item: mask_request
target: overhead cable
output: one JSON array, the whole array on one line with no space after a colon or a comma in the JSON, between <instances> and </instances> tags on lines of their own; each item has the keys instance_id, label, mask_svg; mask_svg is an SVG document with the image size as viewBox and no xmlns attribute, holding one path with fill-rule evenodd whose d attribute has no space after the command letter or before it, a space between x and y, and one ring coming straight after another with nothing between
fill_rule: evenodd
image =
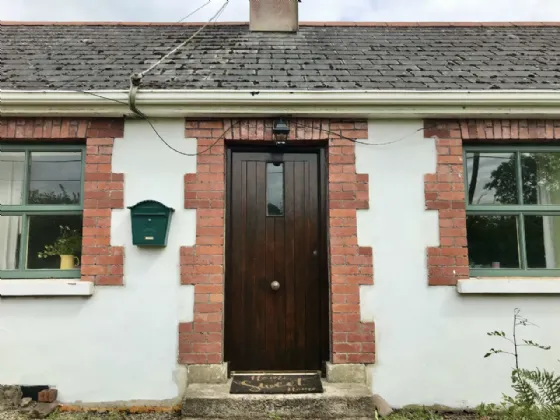
<instances>
[{"instance_id":1,"label":"overhead cable","mask_svg":"<svg viewBox=\"0 0 560 420\"><path fill-rule=\"evenodd\" d=\"M211 3L212 0L208 0L208 1L196 9L179 20L177 23L180 23L184 21L202 9Z\"/></svg>"},{"instance_id":2,"label":"overhead cable","mask_svg":"<svg viewBox=\"0 0 560 420\"><path fill-rule=\"evenodd\" d=\"M230 127L226 130L217 138L215 142L202 151L192 154L182 152L172 147L157 130L149 118L141 111L136 108L138 111L133 111L135 115L145 120L160 140L170 149L184 156L197 156L210 150L232 130L240 121L230 124ZM319 130L325 132L342 139L347 140L353 143L371 147L387 146L401 142L409 138L413 135L425 129L421 127L404 136L393 140L381 143L370 143L345 136L336 131L324 128L319 128ZM87 91L75 91L95 96L99 98L115 102L129 107L129 103L117 99L111 98L95 93ZM315 128L310 126L292 121L289 123L302 128Z\"/></svg>"},{"instance_id":3,"label":"overhead cable","mask_svg":"<svg viewBox=\"0 0 560 420\"><path fill-rule=\"evenodd\" d=\"M155 68L172 55L174 54L186 45L191 41L209 25L213 22L219 18L229 4L229 0L225 0L224 4L220 8L211 18L192 35L158 60L145 70L139 73L134 76L140 79Z\"/></svg>"}]
</instances>

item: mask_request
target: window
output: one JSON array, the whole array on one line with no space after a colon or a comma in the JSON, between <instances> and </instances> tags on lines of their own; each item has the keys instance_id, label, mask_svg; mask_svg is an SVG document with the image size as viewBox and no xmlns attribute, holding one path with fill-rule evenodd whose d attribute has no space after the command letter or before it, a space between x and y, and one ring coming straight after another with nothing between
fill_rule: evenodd
<instances>
[{"instance_id":1,"label":"window","mask_svg":"<svg viewBox=\"0 0 560 420\"><path fill-rule=\"evenodd\" d=\"M84 150L82 146L35 146L9 145L1 145L0 158L0 278L75 278L80 276L80 266L82 235L83 190Z\"/></svg>"},{"instance_id":2,"label":"window","mask_svg":"<svg viewBox=\"0 0 560 420\"><path fill-rule=\"evenodd\" d=\"M469 263L472 275L527 276L560 276L560 148L556 147L523 146L511 147L495 147L465 146L465 170L467 209L467 231Z\"/></svg>"},{"instance_id":3,"label":"window","mask_svg":"<svg viewBox=\"0 0 560 420\"><path fill-rule=\"evenodd\" d=\"M283 216L284 212L284 167L283 163L267 163L267 216Z\"/></svg>"}]
</instances>

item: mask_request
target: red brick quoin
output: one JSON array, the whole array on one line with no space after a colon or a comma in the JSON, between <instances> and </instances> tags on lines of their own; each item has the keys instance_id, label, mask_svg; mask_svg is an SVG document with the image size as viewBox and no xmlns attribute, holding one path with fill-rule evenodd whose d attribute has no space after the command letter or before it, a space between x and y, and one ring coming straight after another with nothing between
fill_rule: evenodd
<instances>
[{"instance_id":1,"label":"red brick quoin","mask_svg":"<svg viewBox=\"0 0 560 420\"><path fill-rule=\"evenodd\" d=\"M224 254L225 210L225 167L224 140L218 140L226 130L230 129L224 137L228 141L272 141L272 120L210 120L186 122L186 137L198 139L197 173L185 175L185 208L197 209L196 246L181 248L181 283L195 286L194 322L179 324L179 362L187 364L205 364L222 363L223 356ZM337 134L355 139L367 138L367 123L363 121L344 121L303 119L290 121L291 132L287 140L329 141L328 153L329 189L330 268L332 328L332 363L373 363L375 359L374 324L361 322L360 317L359 286L373 284L372 248L357 246L357 209L368 209L368 175L356 173L355 160L355 144L348 140L340 139ZM215 142L215 146L205 152Z\"/></svg>"},{"instance_id":2,"label":"red brick quoin","mask_svg":"<svg viewBox=\"0 0 560 420\"><path fill-rule=\"evenodd\" d=\"M123 285L123 275L124 253L123 247L114 247L110 245L111 218L111 209L124 208L124 174L111 172L111 166L114 138L123 137L124 120L120 119L33 118L0 118L0 142L28 142L77 143L86 144L86 160L84 188L83 235L82 243L81 280L93 282L98 285Z\"/></svg>"},{"instance_id":3,"label":"red brick quoin","mask_svg":"<svg viewBox=\"0 0 560 420\"><path fill-rule=\"evenodd\" d=\"M427 248L428 285L437 286L456 285L458 279L469 278L466 223L463 159L463 142L483 142L493 144L534 141L544 142L560 139L560 120L517 120L501 119L485 120L425 120L425 138L436 137L437 167L436 174L425 174L425 189L426 209L439 211L439 226L440 246Z\"/></svg>"}]
</instances>

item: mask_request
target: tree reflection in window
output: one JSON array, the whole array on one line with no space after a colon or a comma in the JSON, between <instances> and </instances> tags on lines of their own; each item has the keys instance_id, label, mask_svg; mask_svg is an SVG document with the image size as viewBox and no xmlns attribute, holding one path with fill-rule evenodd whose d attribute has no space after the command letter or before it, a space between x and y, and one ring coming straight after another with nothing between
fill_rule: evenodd
<instances>
[{"instance_id":1,"label":"tree reflection in window","mask_svg":"<svg viewBox=\"0 0 560 420\"><path fill-rule=\"evenodd\" d=\"M540 151L523 146L507 148L489 147L469 148L466 155L467 197L467 230L470 268L485 268L554 269L560 268L560 212L556 206L560 205L560 151Z\"/></svg>"},{"instance_id":2,"label":"tree reflection in window","mask_svg":"<svg viewBox=\"0 0 560 420\"><path fill-rule=\"evenodd\" d=\"M30 168L28 202L30 204L79 204L80 200L82 171L82 160L80 152L32 152L30 158Z\"/></svg>"}]
</instances>

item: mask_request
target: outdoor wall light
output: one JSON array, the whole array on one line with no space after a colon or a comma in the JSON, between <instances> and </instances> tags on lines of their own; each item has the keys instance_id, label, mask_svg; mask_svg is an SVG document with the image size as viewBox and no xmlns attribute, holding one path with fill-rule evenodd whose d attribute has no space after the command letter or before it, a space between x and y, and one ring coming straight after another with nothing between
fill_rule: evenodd
<instances>
[{"instance_id":1,"label":"outdoor wall light","mask_svg":"<svg viewBox=\"0 0 560 420\"><path fill-rule=\"evenodd\" d=\"M279 146L285 145L287 139L290 132L290 128L284 120L280 119L274 121L273 126L273 133L275 140L276 145Z\"/></svg>"}]
</instances>

